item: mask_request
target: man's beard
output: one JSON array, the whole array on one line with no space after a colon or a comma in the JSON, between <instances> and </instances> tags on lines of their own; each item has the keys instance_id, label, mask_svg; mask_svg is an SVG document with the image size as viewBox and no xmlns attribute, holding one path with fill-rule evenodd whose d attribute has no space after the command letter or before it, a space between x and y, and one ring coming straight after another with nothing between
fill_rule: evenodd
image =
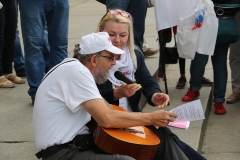
<instances>
[{"instance_id":1,"label":"man's beard","mask_svg":"<svg viewBox=\"0 0 240 160\"><path fill-rule=\"evenodd\" d=\"M99 67L98 69L94 70L93 75L94 78L96 83L98 84L102 84L106 82L109 76L109 70L107 70L107 71L102 68Z\"/></svg>"}]
</instances>

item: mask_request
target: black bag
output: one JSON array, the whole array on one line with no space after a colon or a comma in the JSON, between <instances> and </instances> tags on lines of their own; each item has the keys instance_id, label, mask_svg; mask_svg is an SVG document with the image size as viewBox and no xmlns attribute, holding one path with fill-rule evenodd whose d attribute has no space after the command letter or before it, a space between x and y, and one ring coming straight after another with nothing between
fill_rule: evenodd
<instances>
[{"instance_id":1,"label":"black bag","mask_svg":"<svg viewBox=\"0 0 240 160\"><path fill-rule=\"evenodd\" d=\"M177 47L164 47L163 50L164 54L165 52L164 56L165 60L165 64L174 64L178 63L179 56L178 54Z\"/></svg>"},{"instance_id":2,"label":"black bag","mask_svg":"<svg viewBox=\"0 0 240 160\"><path fill-rule=\"evenodd\" d=\"M106 0L95 0L105 5L106 4Z\"/></svg>"},{"instance_id":3,"label":"black bag","mask_svg":"<svg viewBox=\"0 0 240 160\"><path fill-rule=\"evenodd\" d=\"M173 47L168 47L164 46L163 48L163 52L166 54L164 54L165 64L174 64L178 63L179 56L176 45L177 44L176 42L176 38L174 34L174 36L175 46Z\"/></svg>"}]
</instances>

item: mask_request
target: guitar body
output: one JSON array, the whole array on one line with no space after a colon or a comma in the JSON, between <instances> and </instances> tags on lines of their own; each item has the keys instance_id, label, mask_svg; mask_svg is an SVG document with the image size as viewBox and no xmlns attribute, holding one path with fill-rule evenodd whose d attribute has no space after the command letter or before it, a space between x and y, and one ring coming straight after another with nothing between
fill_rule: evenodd
<instances>
[{"instance_id":1,"label":"guitar body","mask_svg":"<svg viewBox=\"0 0 240 160\"><path fill-rule=\"evenodd\" d=\"M137 160L152 160L154 157L156 153L158 144L160 143L160 139L152 131L147 128L143 126L129 127L131 128L123 129L108 129L101 127L98 125L94 133L94 141L97 146L106 152L110 154L116 154L127 155L136 159ZM127 112L126 110L120 107L113 105L111 105L113 109Z\"/></svg>"}]
</instances>

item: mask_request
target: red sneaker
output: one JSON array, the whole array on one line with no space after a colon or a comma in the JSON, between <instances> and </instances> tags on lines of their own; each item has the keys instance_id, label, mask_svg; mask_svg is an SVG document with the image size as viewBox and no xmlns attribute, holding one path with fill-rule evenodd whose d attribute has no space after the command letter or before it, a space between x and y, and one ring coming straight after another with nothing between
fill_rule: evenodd
<instances>
[{"instance_id":1,"label":"red sneaker","mask_svg":"<svg viewBox=\"0 0 240 160\"><path fill-rule=\"evenodd\" d=\"M184 97L183 96L182 101L191 101L198 97L200 95L199 92L200 91L194 91L190 89L188 89L188 91Z\"/></svg>"},{"instance_id":2,"label":"red sneaker","mask_svg":"<svg viewBox=\"0 0 240 160\"><path fill-rule=\"evenodd\" d=\"M222 114L226 114L227 111L226 110L224 107L222 102L218 102L214 104L215 112L215 114L222 115Z\"/></svg>"}]
</instances>

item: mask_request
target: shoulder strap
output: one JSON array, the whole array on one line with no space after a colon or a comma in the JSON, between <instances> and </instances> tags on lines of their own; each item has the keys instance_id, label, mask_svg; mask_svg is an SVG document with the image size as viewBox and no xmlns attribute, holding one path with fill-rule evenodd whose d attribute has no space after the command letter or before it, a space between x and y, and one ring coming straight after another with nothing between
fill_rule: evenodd
<instances>
[{"instance_id":1,"label":"shoulder strap","mask_svg":"<svg viewBox=\"0 0 240 160\"><path fill-rule=\"evenodd\" d=\"M66 63L73 61L74 61L76 60L71 60L69 61L68 61L61 63L56 66L54 67L56 68L54 68L47 73L44 77L41 82L42 83L45 78L53 71L58 67L63 64Z\"/></svg>"}]
</instances>

